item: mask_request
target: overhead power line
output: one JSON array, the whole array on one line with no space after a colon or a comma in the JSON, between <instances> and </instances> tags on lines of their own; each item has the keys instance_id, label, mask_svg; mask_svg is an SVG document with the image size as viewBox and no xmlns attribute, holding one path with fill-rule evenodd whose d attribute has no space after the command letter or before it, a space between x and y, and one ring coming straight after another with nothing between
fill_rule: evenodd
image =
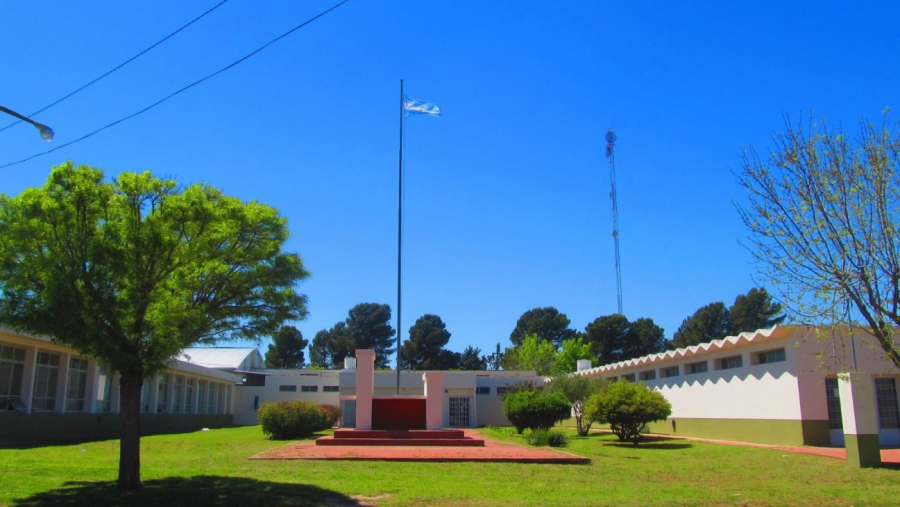
<instances>
[{"instance_id":1,"label":"overhead power line","mask_svg":"<svg viewBox=\"0 0 900 507\"><path fill-rule=\"evenodd\" d=\"M28 157L17 161L8 163L0 166L0 169L16 165L53 152L79 142L107 129L133 118L159 105L197 85L215 76L224 72L248 59L285 37L336 9L350 0L344 0L298 25L236 61L207 76L192 83L178 90L150 105L132 114L111 123L81 137L67 143L62 144L54 148Z\"/></svg>"},{"instance_id":2,"label":"overhead power line","mask_svg":"<svg viewBox=\"0 0 900 507\"><path fill-rule=\"evenodd\" d=\"M30 114L29 116L34 116L44 111L69 98L99 81L125 66L185 29L210 13L228 1L229 0L223 0L202 14L155 43L124 62L98 77L48 105ZM0 129L1 132L21 122L21 120L18 120Z\"/></svg>"}]
</instances>

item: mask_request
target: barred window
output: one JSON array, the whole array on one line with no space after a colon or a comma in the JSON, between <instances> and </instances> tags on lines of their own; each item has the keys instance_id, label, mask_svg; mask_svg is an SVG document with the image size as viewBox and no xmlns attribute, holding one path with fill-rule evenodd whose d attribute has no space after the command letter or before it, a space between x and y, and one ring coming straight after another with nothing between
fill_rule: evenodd
<instances>
[{"instance_id":1,"label":"barred window","mask_svg":"<svg viewBox=\"0 0 900 507\"><path fill-rule=\"evenodd\" d=\"M837 378L826 378L825 380L827 407L830 429L842 429L842 418L839 393L838 382Z\"/></svg>"},{"instance_id":2,"label":"barred window","mask_svg":"<svg viewBox=\"0 0 900 507\"><path fill-rule=\"evenodd\" d=\"M876 399L877 403L880 429L893 429L900 428L900 413L898 413L898 401L897 396L896 383L894 378L889 377L887 378L875 378Z\"/></svg>"},{"instance_id":3,"label":"barred window","mask_svg":"<svg viewBox=\"0 0 900 507\"><path fill-rule=\"evenodd\" d=\"M301 386L301 392L318 392L318 386L314 385L305 385Z\"/></svg>"}]
</instances>

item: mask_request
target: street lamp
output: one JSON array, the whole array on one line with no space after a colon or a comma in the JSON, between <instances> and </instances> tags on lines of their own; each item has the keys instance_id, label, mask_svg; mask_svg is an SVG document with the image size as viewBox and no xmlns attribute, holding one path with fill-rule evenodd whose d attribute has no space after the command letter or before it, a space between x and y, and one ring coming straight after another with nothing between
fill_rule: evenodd
<instances>
[{"instance_id":1,"label":"street lamp","mask_svg":"<svg viewBox=\"0 0 900 507\"><path fill-rule=\"evenodd\" d=\"M54 134L53 130L48 126L34 121L29 118L22 115L3 106L0 106L0 110L21 120L29 123L36 127L39 131L42 139L48 142L52 141Z\"/></svg>"}]
</instances>

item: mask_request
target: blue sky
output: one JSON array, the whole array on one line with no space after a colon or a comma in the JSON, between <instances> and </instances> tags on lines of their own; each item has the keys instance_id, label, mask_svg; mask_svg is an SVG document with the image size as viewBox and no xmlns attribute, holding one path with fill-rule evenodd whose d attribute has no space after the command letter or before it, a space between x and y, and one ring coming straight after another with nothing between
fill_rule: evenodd
<instances>
[{"instance_id":1,"label":"blue sky","mask_svg":"<svg viewBox=\"0 0 900 507\"><path fill-rule=\"evenodd\" d=\"M879 121L884 107L895 107L900 80L897 2L581 2L351 1L248 60L133 119L52 154L0 170L0 191L10 194L44 183L51 167L67 160L103 168L108 175L148 169L183 183L206 182L238 197L274 205L288 218L292 235L286 249L300 253L313 276L299 288L309 297L310 318L296 325L308 339L342 319L359 302L396 303L398 120L399 79L409 95L440 105L442 117L415 116L406 121L403 334L424 313L439 314L452 334L449 348L505 346L520 314L537 306L556 306L579 330L599 316L616 313L615 271L605 131L615 129L624 314L631 319L652 317L671 337L684 318L713 300L727 303L756 284L749 254L738 242L747 236L733 205L745 198L734 177L743 148L752 146L765 153L787 114L795 121L810 115L854 131L860 117ZM4 5L0 31L4 60L0 104L28 115L114 67L218 3L210 0L179 2L13 2ZM55 128L57 139L46 145L31 126L21 125L0 132L0 165L40 153L135 112L234 61L336 3L230 0L200 21L106 79L34 118Z\"/></svg>"}]
</instances>

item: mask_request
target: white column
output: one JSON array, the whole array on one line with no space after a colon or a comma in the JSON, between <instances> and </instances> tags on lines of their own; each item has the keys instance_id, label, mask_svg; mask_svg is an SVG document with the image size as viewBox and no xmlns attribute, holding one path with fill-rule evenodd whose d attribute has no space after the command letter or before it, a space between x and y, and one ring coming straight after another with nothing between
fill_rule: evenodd
<instances>
[{"instance_id":1,"label":"white column","mask_svg":"<svg viewBox=\"0 0 900 507\"><path fill-rule=\"evenodd\" d=\"M21 388L21 401L25 404L27 413L31 413L34 388L36 366L37 350L35 347L26 347L24 366Z\"/></svg>"},{"instance_id":2,"label":"white column","mask_svg":"<svg viewBox=\"0 0 900 507\"><path fill-rule=\"evenodd\" d=\"M872 375L868 373L850 373L838 380L843 428L845 436L845 447L847 455L847 464L853 468L872 467L879 466L881 462L878 429L878 418L874 385Z\"/></svg>"},{"instance_id":3,"label":"white column","mask_svg":"<svg viewBox=\"0 0 900 507\"><path fill-rule=\"evenodd\" d=\"M423 374L424 388L426 400L426 429L431 430L440 430L443 428L444 414L443 372L435 371L428 371Z\"/></svg>"},{"instance_id":4,"label":"white column","mask_svg":"<svg viewBox=\"0 0 900 507\"><path fill-rule=\"evenodd\" d=\"M56 395L54 411L58 413L65 413L66 409L67 398L68 392L67 392L70 362L71 354L63 352L58 355L60 356L56 389L57 390Z\"/></svg>"},{"instance_id":5,"label":"white column","mask_svg":"<svg viewBox=\"0 0 900 507\"><path fill-rule=\"evenodd\" d=\"M372 430L372 400L374 392L374 370L375 354L374 350L366 349L356 349L357 364L356 379L356 429L361 430Z\"/></svg>"}]
</instances>

